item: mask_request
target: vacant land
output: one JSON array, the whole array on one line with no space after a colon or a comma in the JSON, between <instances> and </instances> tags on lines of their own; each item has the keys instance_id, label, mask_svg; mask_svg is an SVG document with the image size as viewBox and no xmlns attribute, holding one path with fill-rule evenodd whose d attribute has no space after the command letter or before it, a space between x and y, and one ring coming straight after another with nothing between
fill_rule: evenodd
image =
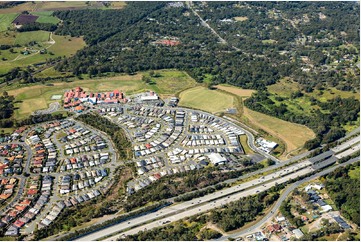
<instances>
[{"instance_id":1,"label":"vacant land","mask_svg":"<svg viewBox=\"0 0 361 242\"><path fill-rule=\"evenodd\" d=\"M210 90L204 87L199 86L194 88L189 89L179 94L180 100L179 105L181 106L199 109L207 111L213 113L222 112L229 108L234 107L235 98L231 95L226 94L216 90Z\"/></svg>"},{"instance_id":2,"label":"vacant land","mask_svg":"<svg viewBox=\"0 0 361 242\"><path fill-rule=\"evenodd\" d=\"M301 148L305 142L315 137L315 135L313 131L305 126L296 124L289 122L254 111L244 107L244 114L249 120L252 123L274 136L279 138L285 142L286 146L286 152L289 153L294 150Z\"/></svg>"},{"instance_id":3,"label":"vacant land","mask_svg":"<svg viewBox=\"0 0 361 242\"><path fill-rule=\"evenodd\" d=\"M43 11L41 12L33 12L32 14L39 17L36 21L36 22L43 23L48 23L57 24L61 20L56 17L52 16L53 11Z\"/></svg>"},{"instance_id":4,"label":"vacant land","mask_svg":"<svg viewBox=\"0 0 361 242\"><path fill-rule=\"evenodd\" d=\"M5 14L0 14L0 32L5 31L7 30L9 26L11 26L12 21L20 14L17 13L9 13Z\"/></svg>"},{"instance_id":5,"label":"vacant land","mask_svg":"<svg viewBox=\"0 0 361 242\"><path fill-rule=\"evenodd\" d=\"M187 73L174 70L162 70L154 72L160 75L160 76L155 78L151 78L151 80L157 85L150 85L150 88L157 92L157 93L166 95L167 94L173 94L173 95L183 90L196 86L197 84Z\"/></svg>"},{"instance_id":6,"label":"vacant land","mask_svg":"<svg viewBox=\"0 0 361 242\"><path fill-rule=\"evenodd\" d=\"M116 1L118 2L113 1L115 2L110 2L111 4L111 8L114 9L120 9L125 7L126 6L126 2L120 2Z\"/></svg>"},{"instance_id":7,"label":"vacant land","mask_svg":"<svg viewBox=\"0 0 361 242\"><path fill-rule=\"evenodd\" d=\"M349 171L348 175L353 179L360 179L360 168L359 166L354 169Z\"/></svg>"},{"instance_id":8,"label":"vacant land","mask_svg":"<svg viewBox=\"0 0 361 242\"><path fill-rule=\"evenodd\" d=\"M233 18L237 21L241 21L240 22L248 20L248 17L244 16L238 16L240 17L235 17Z\"/></svg>"},{"instance_id":9,"label":"vacant land","mask_svg":"<svg viewBox=\"0 0 361 242\"><path fill-rule=\"evenodd\" d=\"M248 89L244 89L229 85L223 84L215 86L218 89L223 90L230 93L234 94L241 97L250 97L255 91L256 90Z\"/></svg>"},{"instance_id":10,"label":"vacant land","mask_svg":"<svg viewBox=\"0 0 361 242\"><path fill-rule=\"evenodd\" d=\"M262 43L265 44L273 44L277 42L277 41L272 39L268 39L266 40L262 40Z\"/></svg>"},{"instance_id":11,"label":"vacant land","mask_svg":"<svg viewBox=\"0 0 361 242\"><path fill-rule=\"evenodd\" d=\"M50 32L44 31L33 31L29 32L22 32L17 34L16 38L14 43L17 44L21 45L25 45L32 41L35 41L39 43L41 42L45 42L49 41Z\"/></svg>"},{"instance_id":12,"label":"vacant land","mask_svg":"<svg viewBox=\"0 0 361 242\"><path fill-rule=\"evenodd\" d=\"M64 56L64 55L68 57L74 55L77 51L81 49L86 45L83 39L84 38L79 38L67 36L52 35L53 40L54 38L55 44L48 49L50 51L54 53L54 57L57 56Z\"/></svg>"},{"instance_id":13,"label":"vacant land","mask_svg":"<svg viewBox=\"0 0 361 242\"><path fill-rule=\"evenodd\" d=\"M40 1L36 2L32 1L33 2L27 2L23 3L11 8L0 9L0 14L15 13L20 13L24 11L28 11L37 16L36 12L63 10L87 9L91 9L98 8L103 9L104 5L98 2L74 1ZM124 2L111 2L110 8L118 9L122 8L127 4Z\"/></svg>"},{"instance_id":14,"label":"vacant land","mask_svg":"<svg viewBox=\"0 0 361 242\"><path fill-rule=\"evenodd\" d=\"M54 69L54 67L49 67L51 68L48 68L34 75L34 76L38 78L55 77L60 77L65 76L73 73L67 72L59 72Z\"/></svg>"},{"instance_id":15,"label":"vacant land","mask_svg":"<svg viewBox=\"0 0 361 242\"><path fill-rule=\"evenodd\" d=\"M280 96L291 96L292 93L296 91L300 90L300 85L296 82L292 81L290 78L282 78L275 84L268 86L267 88L269 92Z\"/></svg>"},{"instance_id":16,"label":"vacant land","mask_svg":"<svg viewBox=\"0 0 361 242\"><path fill-rule=\"evenodd\" d=\"M25 67L33 64L45 62L47 58L52 58L60 56L71 56L84 47L85 43L83 39L74 37L66 36L58 36L53 34L52 37L54 39L55 43L48 42L50 33L45 31L34 31L32 32L25 32L17 34L14 40L18 42L23 44L32 40L38 40L38 43L44 48L48 48L48 54L39 54L38 52L30 54L25 56L20 54L20 49L25 49L23 48L17 49L16 55L11 55L8 61L2 61L0 67L0 74L3 74L9 71L13 68L18 67ZM5 54L10 51L8 50L1 52ZM18 56L19 56L15 61L14 58ZM35 46L37 49L41 49L39 47ZM0 57L6 57L1 55Z\"/></svg>"},{"instance_id":17,"label":"vacant land","mask_svg":"<svg viewBox=\"0 0 361 242\"><path fill-rule=\"evenodd\" d=\"M167 94L174 94L181 91L198 84L184 72L172 70L162 70L158 72L162 75L157 80L159 79L156 84L152 85L145 84L141 79L145 73L140 73L136 75L120 75L112 77L84 80L79 80L75 82L61 82L53 83L52 86L41 85L17 86L13 86L7 89L9 95L14 95L16 101L22 101L16 105L19 109L15 111L15 118L23 118L30 114L34 111L40 109L46 109L50 103L55 101L51 100L51 96L56 94L63 95L64 91L79 86L83 87L87 91L111 91L115 89L125 92L128 94L136 93L148 90L160 90ZM53 68L46 69L49 73L56 72ZM169 84L174 88L172 89L173 93L167 89ZM180 79L176 79L177 76L181 77Z\"/></svg>"}]
</instances>

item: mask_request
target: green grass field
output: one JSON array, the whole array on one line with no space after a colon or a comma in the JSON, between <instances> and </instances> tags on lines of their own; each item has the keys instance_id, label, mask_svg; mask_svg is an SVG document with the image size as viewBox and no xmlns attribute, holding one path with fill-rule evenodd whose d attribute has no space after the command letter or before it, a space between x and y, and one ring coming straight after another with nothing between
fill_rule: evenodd
<instances>
[{"instance_id":1,"label":"green grass field","mask_svg":"<svg viewBox=\"0 0 361 242\"><path fill-rule=\"evenodd\" d=\"M44 11L42 12L33 12L32 14L40 17L35 21L41 23L46 23L57 24L61 20L53 16L52 15L53 11Z\"/></svg>"},{"instance_id":2,"label":"green grass field","mask_svg":"<svg viewBox=\"0 0 361 242\"><path fill-rule=\"evenodd\" d=\"M353 179L360 179L360 168L359 166L354 169L349 171L348 175Z\"/></svg>"},{"instance_id":3,"label":"green grass field","mask_svg":"<svg viewBox=\"0 0 361 242\"><path fill-rule=\"evenodd\" d=\"M267 115L245 108L244 114L249 120L249 121L272 135L279 138L284 141L287 147L286 152L290 152L291 151L299 148L303 146L305 142L315 137L315 135L313 131L305 126L296 124L289 122Z\"/></svg>"},{"instance_id":4,"label":"green grass field","mask_svg":"<svg viewBox=\"0 0 361 242\"><path fill-rule=\"evenodd\" d=\"M61 82L53 83L53 86L38 85L16 86L5 88L8 93L15 96L15 101L21 101L15 105L19 108L15 112L15 118L21 119L29 115L35 110L48 108L46 107L55 100L51 100L51 96L57 94L63 95L64 91L79 86L83 88L87 91L111 91L115 89L119 89L127 94L131 94L149 90L161 90L161 94L170 94L174 95L179 92L189 87L197 85L196 81L189 77L185 72L172 70L162 70L158 72L162 75L156 85L150 85L146 84L141 80L144 73L140 73L136 75L120 75L112 77L86 80L79 80L75 82ZM171 90L167 89L170 84L174 88ZM50 73L55 71L49 68ZM176 78L180 76L180 80Z\"/></svg>"},{"instance_id":5,"label":"green grass field","mask_svg":"<svg viewBox=\"0 0 361 242\"><path fill-rule=\"evenodd\" d=\"M34 76L38 78L53 77L59 77L66 76L68 74L72 74L69 72L62 72L62 73L55 70L54 67L51 67L46 69L41 72L35 74Z\"/></svg>"},{"instance_id":6,"label":"green grass field","mask_svg":"<svg viewBox=\"0 0 361 242\"><path fill-rule=\"evenodd\" d=\"M248 146L247 140L247 136L245 135L241 135L239 139L240 139L240 142L243 148L246 155L254 154L253 150Z\"/></svg>"},{"instance_id":7,"label":"green grass field","mask_svg":"<svg viewBox=\"0 0 361 242\"><path fill-rule=\"evenodd\" d=\"M231 95L215 90L210 90L204 87L199 86L194 88L189 89L179 94L180 100L179 105L181 106L199 109L207 111L213 113L222 112L229 108L234 107L235 98Z\"/></svg>"},{"instance_id":8,"label":"green grass field","mask_svg":"<svg viewBox=\"0 0 361 242\"><path fill-rule=\"evenodd\" d=\"M23 11L28 11L32 14L36 14L36 12L51 11L59 10L89 9L119 9L123 8L126 4L125 2L111 2L110 8L104 8L104 5L94 1L94 2L91 1L87 3L86 1L57 1L59 2L53 1L30 1L14 6L16 7L0 9L0 14L15 13L20 13Z\"/></svg>"},{"instance_id":9,"label":"green grass field","mask_svg":"<svg viewBox=\"0 0 361 242\"><path fill-rule=\"evenodd\" d=\"M17 35L14 43L16 44L23 45L27 44L31 41L35 41L39 43L49 41L49 38L50 32L44 31L33 31L29 32L22 32Z\"/></svg>"},{"instance_id":10,"label":"green grass field","mask_svg":"<svg viewBox=\"0 0 361 242\"><path fill-rule=\"evenodd\" d=\"M83 39L74 37L53 35L53 39L55 40L55 44L50 47L47 54L41 54L35 53L25 56L20 56L19 60L13 61L1 61L0 70L0 74L3 74L9 71L13 68L18 67L26 67L26 66L38 63L45 62L47 58L52 58L60 56L71 56L75 54L79 50L85 46L85 43ZM19 33L16 39L19 43L29 42L31 40L37 39L38 41L43 40L48 41L49 32L44 31L35 31L33 32L29 32ZM41 45L44 47L50 46L50 44L42 42ZM49 52L53 52L52 56ZM36 35L37 32L39 36ZM29 39L25 38L28 37ZM17 54L20 55L20 53Z\"/></svg>"},{"instance_id":11,"label":"green grass field","mask_svg":"<svg viewBox=\"0 0 361 242\"><path fill-rule=\"evenodd\" d=\"M152 84L147 86L153 90L159 94L165 95L169 94L176 94L181 91L192 87L194 87L198 84L186 73L175 70L160 70L154 72L160 74L160 77L152 78L150 79L155 82L155 85Z\"/></svg>"},{"instance_id":12,"label":"green grass field","mask_svg":"<svg viewBox=\"0 0 361 242\"><path fill-rule=\"evenodd\" d=\"M234 94L240 97L245 98L250 97L252 94L253 93L257 91L250 89L245 89L241 88L226 84L222 84L220 85L214 86L218 89Z\"/></svg>"},{"instance_id":13,"label":"green grass field","mask_svg":"<svg viewBox=\"0 0 361 242\"><path fill-rule=\"evenodd\" d=\"M4 14L0 14L0 32L5 31L11 26L12 21L14 21L14 19L20 14L18 13L8 13Z\"/></svg>"},{"instance_id":14,"label":"green grass field","mask_svg":"<svg viewBox=\"0 0 361 242\"><path fill-rule=\"evenodd\" d=\"M282 78L276 83L267 87L268 91L273 94L276 94L280 96L289 96L294 92L298 90L300 90L300 85L296 82L293 81L288 78Z\"/></svg>"}]
</instances>

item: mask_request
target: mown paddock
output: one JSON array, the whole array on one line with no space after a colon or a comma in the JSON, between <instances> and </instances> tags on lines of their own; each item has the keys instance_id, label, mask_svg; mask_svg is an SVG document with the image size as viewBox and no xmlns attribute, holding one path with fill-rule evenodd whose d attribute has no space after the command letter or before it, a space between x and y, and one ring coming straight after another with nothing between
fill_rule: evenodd
<instances>
[{"instance_id":1,"label":"mown paddock","mask_svg":"<svg viewBox=\"0 0 361 242\"><path fill-rule=\"evenodd\" d=\"M16 101L22 101L15 106L19 108L15 113L17 118L22 118L39 109L46 109L50 103L55 101L50 99L54 95L63 95L64 91L70 89L80 86L87 91L97 91L101 92L106 91L110 91L117 89L126 93L127 95L144 91L158 89L162 93L175 95L176 93L198 84L194 80L185 73L185 72L173 70L163 70L158 71L161 75L156 85L148 85L141 80L145 73L141 73L134 75L120 75L112 77L84 80L80 80L73 82L60 82L52 83L52 85L31 85L23 87L14 87L7 89L9 95L14 95ZM167 89L169 84L173 86L172 90ZM175 78L176 76L184 77L179 80ZM32 103L36 103L36 105L32 105Z\"/></svg>"},{"instance_id":2,"label":"mown paddock","mask_svg":"<svg viewBox=\"0 0 361 242\"><path fill-rule=\"evenodd\" d=\"M5 14L0 14L0 32L5 31L10 27L12 22L16 19L19 14L20 13L3 13Z\"/></svg>"},{"instance_id":3,"label":"mown paddock","mask_svg":"<svg viewBox=\"0 0 361 242\"><path fill-rule=\"evenodd\" d=\"M253 93L257 91L250 89L244 89L229 85L223 84L222 84L220 85L214 86L218 89L234 94L241 97L250 97L252 94Z\"/></svg>"},{"instance_id":4,"label":"mown paddock","mask_svg":"<svg viewBox=\"0 0 361 242\"><path fill-rule=\"evenodd\" d=\"M179 105L182 106L187 107L204 110L213 113L223 112L228 108L233 108L236 100L233 96L216 90L211 90L202 86L198 86L184 91L179 94L180 100Z\"/></svg>"},{"instance_id":5,"label":"mown paddock","mask_svg":"<svg viewBox=\"0 0 361 242\"><path fill-rule=\"evenodd\" d=\"M0 74L3 74L9 71L13 68L18 67L25 67L37 63L45 62L47 58L54 58L60 56L71 56L75 54L75 53L86 45L83 39L74 37L66 36L59 36L53 34L52 37L56 43L49 48L48 47L48 52L52 52L54 55L46 54L40 54L36 53L25 56L21 55L19 59L15 61L2 61L0 67ZM34 37L35 39L40 37L44 40L47 35L49 38L49 32L43 31L34 31L34 32L30 32L18 34L16 38L20 42L28 42L33 39L27 39L20 36L25 36ZM37 37L35 32L43 32L39 37ZM46 45L49 46L49 44ZM20 55L20 53L17 54Z\"/></svg>"},{"instance_id":6,"label":"mown paddock","mask_svg":"<svg viewBox=\"0 0 361 242\"><path fill-rule=\"evenodd\" d=\"M41 12L32 12L33 15L39 16L39 18L35 21L41 23L47 23L56 24L61 21L56 17L52 16L53 11L43 11Z\"/></svg>"},{"instance_id":7,"label":"mown paddock","mask_svg":"<svg viewBox=\"0 0 361 242\"><path fill-rule=\"evenodd\" d=\"M251 110L243 106L243 115L248 121L248 122L257 127L260 128L283 141L286 145L286 152L288 153L293 150L301 148L305 142L315 137L313 131L305 126L292 123L264 114ZM250 97L255 90L249 90L227 85L218 85L217 88L221 89L244 98ZM288 92L288 90L286 89L283 91Z\"/></svg>"},{"instance_id":8,"label":"mown paddock","mask_svg":"<svg viewBox=\"0 0 361 242\"><path fill-rule=\"evenodd\" d=\"M18 34L17 35L14 43L16 44L23 45L27 44L31 41L35 41L39 43L41 42L45 42L49 41L50 32L44 31L32 31L28 32L22 32Z\"/></svg>"},{"instance_id":9,"label":"mown paddock","mask_svg":"<svg viewBox=\"0 0 361 242\"><path fill-rule=\"evenodd\" d=\"M279 138L285 142L286 146L286 152L288 153L294 150L301 148L305 142L315 137L315 135L313 131L307 127L302 125L296 124L289 122L267 115L249 109L244 106L244 113L247 118L254 124L269 133Z\"/></svg>"}]
</instances>

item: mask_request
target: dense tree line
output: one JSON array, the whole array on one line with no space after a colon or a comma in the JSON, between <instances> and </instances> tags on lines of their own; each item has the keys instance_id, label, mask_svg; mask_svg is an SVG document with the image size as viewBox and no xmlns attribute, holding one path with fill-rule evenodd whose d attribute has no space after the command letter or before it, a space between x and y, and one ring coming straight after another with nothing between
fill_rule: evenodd
<instances>
[{"instance_id":1,"label":"dense tree line","mask_svg":"<svg viewBox=\"0 0 361 242\"><path fill-rule=\"evenodd\" d=\"M117 125L105 118L100 116L101 115L88 113L87 114L83 114L77 117L77 119L102 131L108 134L111 138L114 143L117 150L121 159L126 160L130 159L132 156L131 144L126 135L124 131Z\"/></svg>"},{"instance_id":2,"label":"dense tree line","mask_svg":"<svg viewBox=\"0 0 361 242\"><path fill-rule=\"evenodd\" d=\"M10 119L14 111L14 96L8 95L8 93L4 91L2 96L0 96L0 126L1 128L5 128L12 127L13 123L12 119L11 121Z\"/></svg>"},{"instance_id":3,"label":"dense tree line","mask_svg":"<svg viewBox=\"0 0 361 242\"><path fill-rule=\"evenodd\" d=\"M26 2L22 1L12 1L10 2L1 2L0 5L0 9L4 8L8 8L15 7L15 6Z\"/></svg>"},{"instance_id":4,"label":"dense tree line","mask_svg":"<svg viewBox=\"0 0 361 242\"><path fill-rule=\"evenodd\" d=\"M16 31L21 32L36 31L41 30L52 32L56 30L57 26L57 25L49 23L43 23L35 22L33 23L28 23L23 25Z\"/></svg>"},{"instance_id":5,"label":"dense tree line","mask_svg":"<svg viewBox=\"0 0 361 242\"><path fill-rule=\"evenodd\" d=\"M199 170L195 170L184 173L175 174L164 177L144 188L138 191L128 198L127 202L123 207L128 211L137 207L143 206L150 202L154 202L173 197L189 192L204 188L224 181L230 179L235 178L247 173L263 168L263 165L258 163L251 167L237 171L223 172L215 168L208 168ZM202 192L195 192L178 199L181 200L187 200L204 195L206 195ZM218 187L219 190L222 187Z\"/></svg>"},{"instance_id":6,"label":"dense tree line","mask_svg":"<svg viewBox=\"0 0 361 242\"><path fill-rule=\"evenodd\" d=\"M300 227L304 225L304 223L300 216L299 217L295 217L291 211L291 207L290 200L286 200L284 201L283 201L279 209L283 216L284 216L288 219L290 223L298 227Z\"/></svg>"},{"instance_id":7,"label":"dense tree line","mask_svg":"<svg viewBox=\"0 0 361 242\"><path fill-rule=\"evenodd\" d=\"M147 231L142 231L136 234L127 236L120 240L141 241L180 241L184 240L188 241L216 239L222 235L216 231L208 229L204 227L207 223L211 222L227 232L242 227L248 222L253 221L256 216L261 215L265 208L269 207L271 205L278 199L279 195L277 192L271 191L265 191L253 196L243 198L225 205L221 208L213 209L208 213L200 215L195 215L162 227L160 227Z\"/></svg>"},{"instance_id":8,"label":"dense tree line","mask_svg":"<svg viewBox=\"0 0 361 242\"><path fill-rule=\"evenodd\" d=\"M348 174L350 170L356 169L359 165L359 162L356 164L338 168L333 172L326 176L326 182L325 186L328 193L331 198L334 202L336 206L340 211L343 216L359 226L360 224L360 180L359 176L356 178L351 178Z\"/></svg>"}]
</instances>

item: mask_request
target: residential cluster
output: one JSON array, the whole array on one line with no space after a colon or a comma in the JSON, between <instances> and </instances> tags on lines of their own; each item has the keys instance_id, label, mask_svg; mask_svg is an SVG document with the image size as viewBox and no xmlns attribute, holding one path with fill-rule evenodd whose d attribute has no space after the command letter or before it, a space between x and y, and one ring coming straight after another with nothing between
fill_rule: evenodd
<instances>
[{"instance_id":1,"label":"residential cluster","mask_svg":"<svg viewBox=\"0 0 361 242\"><path fill-rule=\"evenodd\" d=\"M328 200L328 196L322 183L310 183L302 189L298 190L297 195L292 196L290 201L292 214L301 220L303 225L298 226L290 223L289 219L279 213L259 231L255 233L246 236L245 240L258 240L256 241L265 240L280 241L297 240L301 239L305 233L310 233L315 232L323 228L322 220L324 219L331 223L336 223L344 230L352 229L352 226L345 221L341 216L339 211L333 211L333 207L324 200Z\"/></svg>"},{"instance_id":2,"label":"residential cluster","mask_svg":"<svg viewBox=\"0 0 361 242\"><path fill-rule=\"evenodd\" d=\"M18 181L16 178L12 178L8 179L6 178L2 178L4 179L0 179L0 203L2 204L10 197L11 197L14 192L14 189Z\"/></svg>"},{"instance_id":3,"label":"residential cluster","mask_svg":"<svg viewBox=\"0 0 361 242\"><path fill-rule=\"evenodd\" d=\"M231 162L239 163L239 160L230 157L231 153L243 155L244 153L239 141L239 136L245 134L242 130L233 125L229 122L212 115L190 110L182 109L175 110L167 107L162 107L147 105L140 105L134 101L134 105L131 102L123 106L122 114L115 111L119 105L103 107L97 107L103 115L117 124L124 128L126 132L132 140L136 166L139 177L128 183L128 191L130 194L145 187L164 176L197 169L201 169L211 163L213 165L222 165Z\"/></svg>"},{"instance_id":4,"label":"residential cluster","mask_svg":"<svg viewBox=\"0 0 361 242\"><path fill-rule=\"evenodd\" d=\"M21 174L23 165L23 161L25 153L24 148L22 145L16 144L5 144L7 145L0 146L0 175L8 176L10 175L17 174Z\"/></svg>"},{"instance_id":5,"label":"residential cluster","mask_svg":"<svg viewBox=\"0 0 361 242\"><path fill-rule=\"evenodd\" d=\"M45 175L47 176L37 176L31 177L28 181L28 187L24 194L18 194L23 196L20 200L9 209L5 212L5 216L1 220L0 227L7 227L5 234L5 236L10 236L19 235L19 230L27 224L31 223L41 212L46 205L52 192L53 177Z\"/></svg>"}]
</instances>

